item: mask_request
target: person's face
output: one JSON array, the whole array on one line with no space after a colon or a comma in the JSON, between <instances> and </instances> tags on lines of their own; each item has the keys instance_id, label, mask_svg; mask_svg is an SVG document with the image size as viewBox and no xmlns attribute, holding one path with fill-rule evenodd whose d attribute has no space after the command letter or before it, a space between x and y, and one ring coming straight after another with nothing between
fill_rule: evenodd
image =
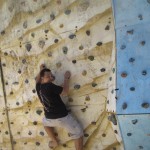
<instances>
[{"instance_id":1,"label":"person's face","mask_svg":"<svg viewBox=\"0 0 150 150\"><path fill-rule=\"evenodd\" d=\"M48 72L46 72L44 73L44 77L42 77L42 81L45 83L54 81L55 79L54 75L50 72L52 71Z\"/></svg>"}]
</instances>

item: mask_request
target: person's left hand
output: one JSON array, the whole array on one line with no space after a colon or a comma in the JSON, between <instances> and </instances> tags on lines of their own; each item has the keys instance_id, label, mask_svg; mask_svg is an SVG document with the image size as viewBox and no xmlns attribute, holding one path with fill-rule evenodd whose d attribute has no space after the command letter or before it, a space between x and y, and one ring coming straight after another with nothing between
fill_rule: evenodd
<instances>
[{"instance_id":1,"label":"person's left hand","mask_svg":"<svg viewBox=\"0 0 150 150\"><path fill-rule=\"evenodd\" d=\"M40 66L40 70L44 70L42 69L46 68L45 64L41 64Z\"/></svg>"}]
</instances>

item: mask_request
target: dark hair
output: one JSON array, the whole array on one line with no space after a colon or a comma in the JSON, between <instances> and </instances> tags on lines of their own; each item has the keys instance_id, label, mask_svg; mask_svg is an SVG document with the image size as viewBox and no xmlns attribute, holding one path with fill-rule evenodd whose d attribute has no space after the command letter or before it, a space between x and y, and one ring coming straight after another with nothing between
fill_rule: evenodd
<instances>
[{"instance_id":1,"label":"dark hair","mask_svg":"<svg viewBox=\"0 0 150 150\"><path fill-rule=\"evenodd\" d=\"M45 72L50 72L52 70L45 68L43 69L42 69L40 73L40 77L44 77Z\"/></svg>"}]
</instances>

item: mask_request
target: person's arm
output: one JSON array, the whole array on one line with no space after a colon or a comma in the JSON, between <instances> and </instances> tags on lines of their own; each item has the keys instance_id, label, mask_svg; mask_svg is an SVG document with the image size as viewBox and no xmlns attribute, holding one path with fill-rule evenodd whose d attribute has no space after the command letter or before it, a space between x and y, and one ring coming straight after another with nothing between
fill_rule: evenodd
<instances>
[{"instance_id":1,"label":"person's arm","mask_svg":"<svg viewBox=\"0 0 150 150\"><path fill-rule=\"evenodd\" d=\"M67 70L64 76L64 79L63 90L61 94L63 96L64 96L68 95L69 91L69 80L71 75L72 74L68 71Z\"/></svg>"},{"instance_id":2,"label":"person's arm","mask_svg":"<svg viewBox=\"0 0 150 150\"><path fill-rule=\"evenodd\" d=\"M40 77L40 73L39 71L39 74L36 76L35 81L36 79L36 83L40 83L40 79L41 81ZM47 67L43 64L41 64L40 67L40 71L43 70L43 69Z\"/></svg>"}]
</instances>

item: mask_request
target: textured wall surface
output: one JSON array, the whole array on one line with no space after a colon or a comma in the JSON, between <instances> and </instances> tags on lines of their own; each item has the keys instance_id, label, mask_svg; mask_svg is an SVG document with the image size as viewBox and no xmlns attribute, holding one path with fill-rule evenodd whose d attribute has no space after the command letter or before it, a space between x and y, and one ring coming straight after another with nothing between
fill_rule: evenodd
<instances>
[{"instance_id":1,"label":"textured wall surface","mask_svg":"<svg viewBox=\"0 0 150 150\"><path fill-rule=\"evenodd\" d=\"M149 54L150 46L149 40L150 36L150 0L135 0L133 1L129 0L123 1L117 0L113 0L113 4L115 19L116 38L117 56L117 88L117 98L116 111L124 144L125 150L137 150L142 149L149 150L150 146L149 142L150 138L149 117L150 119L150 99L149 101L150 93L149 91L150 87L150 53Z\"/></svg>"},{"instance_id":2,"label":"textured wall surface","mask_svg":"<svg viewBox=\"0 0 150 150\"><path fill-rule=\"evenodd\" d=\"M39 67L41 63L45 63L47 67L51 69L56 78L55 83L59 85L63 84L63 75L66 70L70 70L72 74L70 85L70 91L68 97L62 97L63 101L82 125L84 129L84 144L85 150L122 150L123 148L117 120L115 116L116 109L115 80L115 36L114 31L112 9L110 0L23 0L0 0L0 53L1 63L0 102L0 149L7 150L29 150L48 150L48 143L49 139L42 126L43 110L36 93L35 86L35 78L39 71ZM60 128L56 128L55 131L60 143L56 150L74 150L74 142L70 140L66 131Z\"/></svg>"}]
</instances>

